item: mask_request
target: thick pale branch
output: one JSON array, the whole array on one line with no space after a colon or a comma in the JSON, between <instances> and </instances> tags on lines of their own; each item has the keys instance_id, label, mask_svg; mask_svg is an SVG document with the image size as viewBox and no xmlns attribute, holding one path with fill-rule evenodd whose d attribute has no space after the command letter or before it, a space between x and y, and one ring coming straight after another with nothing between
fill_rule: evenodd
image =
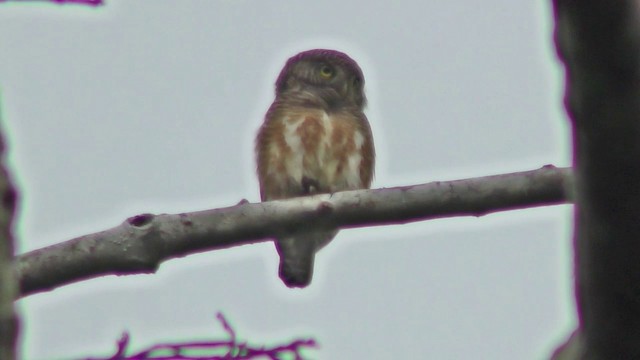
<instances>
[{"instance_id":1,"label":"thick pale branch","mask_svg":"<svg viewBox=\"0 0 640 360\"><path fill-rule=\"evenodd\" d=\"M232 207L188 213L155 215L145 214L131 217L117 227L101 232L84 236L18 256L17 265L22 296L53 289L60 286L85 279L111 274L153 273L162 261L199 252L265 241L283 231L312 223L347 228L404 223L453 216L479 216L492 212L569 202L566 189L572 188L571 170L547 166L538 170L478 178L393 188L353 191L261 203L241 203Z\"/></svg>"}]
</instances>

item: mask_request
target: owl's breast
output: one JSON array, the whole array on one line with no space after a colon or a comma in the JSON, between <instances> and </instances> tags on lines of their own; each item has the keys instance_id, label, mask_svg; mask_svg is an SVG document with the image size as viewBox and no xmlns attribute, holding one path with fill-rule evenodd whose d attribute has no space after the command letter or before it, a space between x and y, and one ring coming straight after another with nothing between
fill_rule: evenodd
<instances>
[{"instance_id":1,"label":"owl's breast","mask_svg":"<svg viewBox=\"0 0 640 360\"><path fill-rule=\"evenodd\" d=\"M349 113L328 114L322 110L308 111L290 112L285 115L270 121L267 139L257 151L266 153L259 154L259 161L264 161L262 172L259 165L261 187L274 195L267 198L276 198L301 195L309 193L323 193L368 187L367 180L363 179L361 168L363 162L365 137L358 123L361 119ZM289 196L276 196L283 191Z\"/></svg>"}]
</instances>

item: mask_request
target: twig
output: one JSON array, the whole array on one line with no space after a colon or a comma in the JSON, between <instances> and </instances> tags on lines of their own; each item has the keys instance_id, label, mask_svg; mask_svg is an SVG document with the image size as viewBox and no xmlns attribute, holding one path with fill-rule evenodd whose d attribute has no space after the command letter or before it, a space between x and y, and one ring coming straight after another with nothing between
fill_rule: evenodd
<instances>
[{"instance_id":1,"label":"twig","mask_svg":"<svg viewBox=\"0 0 640 360\"><path fill-rule=\"evenodd\" d=\"M265 347L256 347L250 346L245 343L238 343L235 332L222 314L218 313L216 317L229 337L228 341L209 341L154 345L149 348L129 356L126 354L130 338L125 332L117 343L116 353L110 357L102 359L96 358L89 358L85 360L168 360L172 359L197 360L254 359L265 356L271 359L281 359L284 354L292 354L296 360L303 360L301 350L305 348L317 348L317 343L312 339L301 339L295 340L288 344L269 348ZM224 355L218 355L214 352L224 352Z\"/></svg>"}]
</instances>

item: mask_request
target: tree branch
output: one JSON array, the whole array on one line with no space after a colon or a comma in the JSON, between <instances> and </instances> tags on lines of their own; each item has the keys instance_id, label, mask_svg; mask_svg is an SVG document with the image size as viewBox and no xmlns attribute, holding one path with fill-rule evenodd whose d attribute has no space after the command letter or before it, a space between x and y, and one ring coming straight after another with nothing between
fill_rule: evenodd
<instances>
[{"instance_id":1,"label":"tree branch","mask_svg":"<svg viewBox=\"0 0 640 360\"><path fill-rule=\"evenodd\" d=\"M13 240L13 224L17 194L12 182L6 163L6 151L2 133L0 131L0 359L16 359L16 348L19 324L19 320L14 308L14 300L18 298L18 284L15 276L13 272L14 248Z\"/></svg>"},{"instance_id":2,"label":"tree branch","mask_svg":"<svg viewBox=\"0 0 640 360\"><path fill-rule=\"evenodd\" d=\"M566 67L566 84L565 104L573 127L574 153L574 167L576 171L576 217L574 241L575 253L575 289L580 330L572 338L580 344L568 344L566 354L576 354L571 359L640 359L640 73L640 8L637 1L627 0L614 1L598 0L553 0L556 25L555 39L558 52Z\"/></svg>"},{"instance_id":3,"label":"tree branch","mask_svg":"<svg viewBox=\"0 0 640 360\"><path fill-rule=\"evenodd\" d=\"M549 165L538 170L479 178L384 189L351 191L260 203L248 203L244 201L233 207L179 214L143 214L132 217L112 229L84 236L18 256L16 267L23 296L48 290L77 281L112 274L153 273L162 261L199 252L265 241L277 234L301 226L309 226L309 221L319 224L346 228L405 223L430 219L457 216L480 216L491 212L564 203L568 201L565 189L572 188L570 169L559 169Z\"/></svg>"}]
</instances>

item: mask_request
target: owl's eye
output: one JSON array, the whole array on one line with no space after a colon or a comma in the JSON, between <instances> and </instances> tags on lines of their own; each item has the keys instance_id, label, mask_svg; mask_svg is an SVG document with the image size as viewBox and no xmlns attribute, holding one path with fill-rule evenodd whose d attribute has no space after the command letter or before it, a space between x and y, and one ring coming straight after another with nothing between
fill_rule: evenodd
<instances>
[{"instance_id":1,"label":"owl's eye","mask_svg":"<svg viewBox=\"0 0 640 360\"><path fill-rule=\"evenodd\" d=\"M327 65L322 65L319 70L320 75L324 78L331 78L334 74L334 69L331 67Z\"/></svg>"}]
</instances>

